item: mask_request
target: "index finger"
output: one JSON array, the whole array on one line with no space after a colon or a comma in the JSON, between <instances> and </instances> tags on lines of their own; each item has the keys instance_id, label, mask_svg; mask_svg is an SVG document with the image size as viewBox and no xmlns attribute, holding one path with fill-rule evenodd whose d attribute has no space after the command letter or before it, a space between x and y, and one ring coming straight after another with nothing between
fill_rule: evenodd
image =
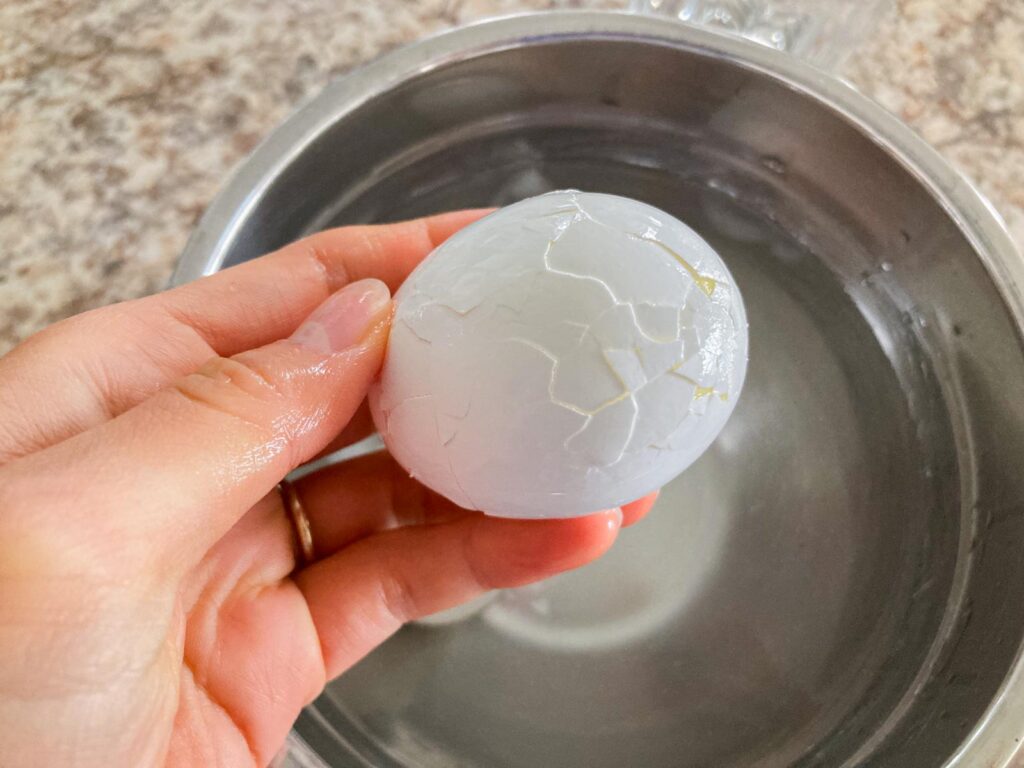
<instances>
[{"instance_id":1,"label":"index finger","mask_svg":"<svg viewBox=\"0 0 1024 768\"><path fill-rule=\"evenodd\" d=\"M427 254L456 231L487 213L486 209L449 213L396 224L355 226L329 230L304 238L268 255L154 296L98 309L56 324L0 359L0 463L49 446L99 424L131 408L162 387L191 372L213 356L228 357L288 336L311 311L345 283L372 276L385 281L393 291Z\"/></svg>"},{"instance_id":2,"label":"index finger","mask_svg":"<svg viewBox=\"0 0 1024 768\"><path fill-rule=\"evenodd\" d=\"M393 293L424 256L455 232L491 211L487 210L466 210L387 225L359 225L326 230L290 244L266 256L223 271L140 302L144 310L147 300L198 332L218 356L231 355L287 336L313 309L345 284L366 278L382 279Z\"/></svg>"}]
</instances>

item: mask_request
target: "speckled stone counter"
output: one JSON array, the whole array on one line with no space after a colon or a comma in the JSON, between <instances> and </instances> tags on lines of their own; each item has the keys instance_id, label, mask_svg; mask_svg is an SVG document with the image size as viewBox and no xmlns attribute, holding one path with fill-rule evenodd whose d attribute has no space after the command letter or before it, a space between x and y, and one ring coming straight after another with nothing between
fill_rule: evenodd
<instances>
[{"instance_id":1,"label":"speckled stone counter","mask_svg":"<svg viewBox=\"0 0 1024 768\"><path fill-rule=\"evenodd\" d=\"M229 172L275 124L332 78L379 53L430 32L492 14L555 7L620 7L620 2L545 0L218 0L17 0L0 4L0 353L45 324L90 308L155 291L165 284L192 227ZM845 76L913 126L980 185L1007 220L1019 244L1024 242L1024 2L1011 0L897 0L895 10L846 66Z\"/></svg>"}]
</instances>

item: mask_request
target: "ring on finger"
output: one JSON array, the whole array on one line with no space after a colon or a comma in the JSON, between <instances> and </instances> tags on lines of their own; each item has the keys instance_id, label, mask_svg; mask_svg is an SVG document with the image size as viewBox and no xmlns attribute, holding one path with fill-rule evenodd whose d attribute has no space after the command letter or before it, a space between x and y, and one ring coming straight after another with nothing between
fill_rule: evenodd
<instances>
[{"instance_id":1,"label":"ring on finger","mask_svg":"<svg viewBox=\"0 0 1024 768\"><path fill-rule=\"evenodd\" d=\"M308 516L294 485L289 480L282 480L278 485L278 489L285 507L291 520L295 535L297 564L301 567L312 562L314 558L314 547L311 527Z\"/></svg>"}]
</instances>

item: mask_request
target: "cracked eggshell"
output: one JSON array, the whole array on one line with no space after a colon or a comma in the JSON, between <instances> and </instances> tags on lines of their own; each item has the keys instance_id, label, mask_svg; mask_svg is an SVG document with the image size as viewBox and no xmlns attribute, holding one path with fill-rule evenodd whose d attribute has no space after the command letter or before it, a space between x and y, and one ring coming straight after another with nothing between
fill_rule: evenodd
<instances>
[{"instance_id":1,"label":"cracked eggshell","mask_svg":"<svg viewBox=\"0 0 1024 768\"><path fill-rule=\"evenodd\" d=\"M719 255L688 226L652 206L610 195L565 191L537 196L499 210L452 236L421 263L398 291L385 365L369 396L374 421L392 455L414 477L461 506L507 517L571 517L624 504L662 486L698 458L723 428L739 397L747 362L747 322L740 294Z\"/></svg>"}]
</instances>

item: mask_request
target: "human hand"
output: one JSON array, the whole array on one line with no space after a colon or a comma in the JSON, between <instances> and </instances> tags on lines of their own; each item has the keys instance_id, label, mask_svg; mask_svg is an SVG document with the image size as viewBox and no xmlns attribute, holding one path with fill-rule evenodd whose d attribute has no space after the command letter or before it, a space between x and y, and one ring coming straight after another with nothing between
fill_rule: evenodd
<instances>
[{"instance_id":1,"label":"human hand","mask_svg":"<svg viewBox=\"0 0 1024 768\"><path fill-rule=\"evenodd\" d=\"M338 229L312 236L259 259L166 293L89 312L43 331L0 360L0 766L263 766L274 756L296 715L323 687L409 620L462 603L491 588L518 586L586 563L608 549L620 527L644 515L654 498L583 518L545 521L503 520L461 510L415 483L383 453L308 474L295 486L310 519L316 549L314 563L296 569L293 528L275 486L294 466L368 434L372 428L363 398L381 363L391 312L389 293L436 244L481 213L465 211L397 225Z\"/></svg>"}]
</instances>

